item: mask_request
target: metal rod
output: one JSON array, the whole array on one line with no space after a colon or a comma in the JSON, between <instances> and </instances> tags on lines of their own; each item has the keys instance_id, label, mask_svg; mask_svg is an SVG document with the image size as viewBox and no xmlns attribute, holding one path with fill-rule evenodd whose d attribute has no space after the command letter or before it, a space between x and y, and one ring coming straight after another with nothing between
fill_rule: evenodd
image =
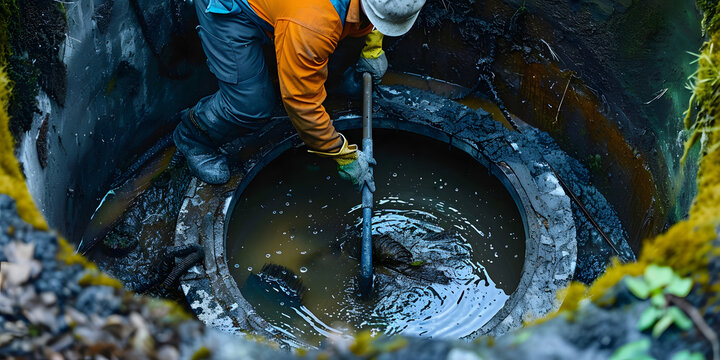
<instances>
[{"instance_id":1,"label":"metal rod","mask_svg":"<svg viewBox=\"0 0 720 360\"><path fill-rule=\"evenodd\" d=\"M542 159L546 162L564 190L569 196L572 202L574 202L601 236L618 256L619 259L623 262L628 262L629 260L624 258L623 254L619 250L614 244L610 238L600 226L580 200L550 164L542 153L541 155ZM504 115L515 131L522 133L521 130L512 118L507 114Z\"/></svg>"},{"instance_id":2,"label":"metal rod","mask_svg":"<svg viewBox=\"0 0 720 360\"><path fill-rule=\"evenodd\" d=\"M372 294L373 280L372 247L372 216L373 194L365 184L362 189L362 200L363 218L362 235L360 287L361 293L364 297L368 297ZM363 73L363 86L364 90L363 103L363 131L362 150L369 158L373 158L372 125L372 76L368 73Z\"/></svg>"},{"instance_id":3,"label":"metal rod","mask_svg":"<svg viewBox=\"0 0 720 360\"><path fill-rule=\"evenodd\" d=\"M628 262L628 259L625 259L622 254L609 237L601 228L599 225L579 199L560 176L549 162L545 160L547 164L551 170L558 180L561 186L570 197L580 209L593 226L612 249L618 256L622 262Z\"/></svg>"}]
</instances>

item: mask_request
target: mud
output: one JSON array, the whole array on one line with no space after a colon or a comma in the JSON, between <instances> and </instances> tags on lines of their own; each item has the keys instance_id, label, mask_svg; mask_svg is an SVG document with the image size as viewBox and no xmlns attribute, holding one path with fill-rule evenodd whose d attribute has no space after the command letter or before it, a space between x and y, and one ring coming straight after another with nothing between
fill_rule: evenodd
<instances>
[{"instance_id":1,"label":"mud","mask_svg":"<svg viewBox=\"0 0 720 360\"><path fill-rule=\"evenodd\" d=\"M163 267L161 262L174 261L175 256L166 259L167 250L172 247L173 237L177 216L190 175L184 163L180 161L154 176L146 190L141 191L118 219L107 223L114 224L109 228L106 236L100 238L100 243L88 253L89 258L96 262L100 268L122 281L128 289L147 290L164 281L172 269L171 265ZM157 294L177 298L176 285L158 290Z\"/></svg>"}]
</instances>

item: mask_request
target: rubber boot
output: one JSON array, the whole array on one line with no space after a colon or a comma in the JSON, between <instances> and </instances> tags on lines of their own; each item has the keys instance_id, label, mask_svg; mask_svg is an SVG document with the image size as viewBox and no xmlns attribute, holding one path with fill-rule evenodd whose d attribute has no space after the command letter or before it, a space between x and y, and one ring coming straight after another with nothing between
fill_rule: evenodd
<instances>
[{"instance_id":1,"label":"rubber boot","mask_svg":"<svg viewBox=\"0 0 720 360\"><path fill-rule=\"evenodd\" d=\"M227 182L230 178L230 171L227 158L219 151L219 147L231 139L236 132L230 124L226 124L219 120L217 124L201 124L193 113L193 108L181 111L180 116L180 121L173 134L174 141L178 150L185 156L188 166L193 175L206 183L219 185Z\"/></svg>"}]
</instances>

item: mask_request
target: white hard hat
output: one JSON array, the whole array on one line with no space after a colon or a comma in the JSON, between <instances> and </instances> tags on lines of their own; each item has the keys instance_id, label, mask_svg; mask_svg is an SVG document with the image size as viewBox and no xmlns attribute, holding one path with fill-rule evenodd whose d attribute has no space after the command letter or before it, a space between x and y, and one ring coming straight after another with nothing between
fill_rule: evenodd
<instances>
[{"instance_id":1,"label":"white hard hat","mask_svg":"<svg viewBox=\"0 0 720 360\"><path fill-rule=\"evenodd\" d=\"M389 36L399 36L408 32L416 20L422 7L425 3L425 0L360 0L365 13L373 25L383 34Z\"/></svg>"}]
</instances>

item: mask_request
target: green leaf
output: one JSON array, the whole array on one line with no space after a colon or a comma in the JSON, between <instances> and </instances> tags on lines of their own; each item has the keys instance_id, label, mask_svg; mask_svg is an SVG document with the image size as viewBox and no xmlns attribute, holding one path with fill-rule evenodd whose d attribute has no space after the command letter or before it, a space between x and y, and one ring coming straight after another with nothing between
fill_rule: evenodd
<instances>
[{"instance_id":1,"label":"green leaf","mask_svg":"<svg viewBox=\"0 0 720 360\"><path fill-rule=\"evenodd\" d=\"M680 297L686 297L689 293L692 288L693 281L689 278L682 278L676 275L673 278L670 284L666 287L665 292Z\"/></svg>"},{"instance_id":2,"label":"green leaf","mask_svg":"<svg viewBox=\"0 0 720 360\"><path fill-rule=\"evenodd\" d=\"M651 344L649 339L642 339L627 344L619 348L612 356L609 360L624 360L647 359L653 359L647 353L650 348Z\"/></svg>"},{"instance_id":3,"label":"green leaf","mask_svg":"<svg viewBox=\"0 0 720 360\"><path fill-rule=\"evenodd\" d=\"M690 330L694 325L693 321L679 308L673 306L668 309L668 315L671 316L675 324L681 329L685 331Z\"/></svg>"},{"instance_id":4,"label":"green leaf","mask_svg":"<svg viewBox=\"0 0 720 360\"><path fill-rule=\"evenodd\" d=\"M638 278L632 277L625 277L625 283L628 288L632 294L641 299L647 299L651 290L644 280Z\"/></svg>"},{"instance_id":5,"label":"green leaf","mask_svg":"<svg viewBox=\"0 0 720 360\"><path fill-rule=\"evenodd\" d=\"M661 267L653 264L647 267L645 271L645 279L649 286L651 290L661 288L667 286L672 281L674 274L673 270L669 267Z\"/></svg>"},{"instance_id":6,"label":"green leaf","mask_svg":"<svg viewBox=\"0 0 720 360\"><path fill-rule=\"evenodd\" d=\"M674 355L671 359L672 360L705 360L705 358L702 354L697 352L693 353L692 353L688 350L682 350Z\"/></svg>"},{"instance_id":7,"label":"green leaf","mask_svg":"<svg viewBox=\"0 0 720 360\"><path fill-rule=\"evenodd\" d=\"M664 314L663 310L653 306L649 306L641 315L638 325L638 330L642 331L646 330L653 326L658 319Z\"/></svg>"},{"instance_id":8,"label":"green leaf","mask_svg":"<svg viewBox=\"0 0 720 360\"><path fill-rule=\"evenodd\" d=\"M419 260L415 261L409 264L412 266L418 266L422 265L426 263L426 261L422 260Z\"/></svg>"},{"instance_id":9,"label":"green leaf","mask_svg":"<svg viewBox=\"0 0 720 360\"><path fill-rule=\"evenodd\" d=\"M652 295L651 300L652 305L656 307L663 308L667 305L667 302L664 294L660 292Z\"/></svg>"},{"instance_id":10,"label":"green leaf","mask_svg":"<svg viewBox=\"0 0 720 360\"><path fill-rule=\"evenodd\" d=\"M653 337L657 338L658 337L672 324L674 320L672 316L667 313L657 322L656 322L653 328L652 333Z\"/></svg>"}]
</instances>

